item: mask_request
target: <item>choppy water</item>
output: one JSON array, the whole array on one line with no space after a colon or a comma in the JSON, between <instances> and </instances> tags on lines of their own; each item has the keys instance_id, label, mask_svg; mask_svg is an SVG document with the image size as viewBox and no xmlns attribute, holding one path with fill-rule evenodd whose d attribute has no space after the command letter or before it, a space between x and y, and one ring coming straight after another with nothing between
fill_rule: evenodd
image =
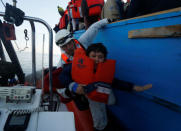
<instances>
[{"instance_id":1,"label":"choppy water","mask_svg":"<svg viewBox=\"0 0 181 131\"><path fill-rule=\"evenodd\" d=\"M17 54L17 56L24 72L26 75L32 73L32 54L28 52L16 52ZM36 55L36 70L38 70L42 69L42 54L38 53ZM49 65L49 58L48 54L44 54L44 68L47 68ZM56 66L60 58L60 56L58 55L53 55L53 66Z\"/></svg>"}]
</instances>

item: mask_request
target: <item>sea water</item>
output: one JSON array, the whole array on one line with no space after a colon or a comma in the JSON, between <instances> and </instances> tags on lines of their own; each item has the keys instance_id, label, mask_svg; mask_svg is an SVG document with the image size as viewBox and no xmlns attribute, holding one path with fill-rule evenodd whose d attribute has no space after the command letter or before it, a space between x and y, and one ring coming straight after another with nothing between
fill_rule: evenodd
<instances>
[{"instance_id":1,"label":"sea water","mask_svg":"<svg viewBox=\"0 0 181 131\"><path fill-rule=\"evenodd\" d=\"M32 53L30 52L16 52L18 59L25 75L32 73ZM41 68L44 67L44 69L49 67L49 56L48 54L44 54L44 63L42 67L42 54L40 53L36 53L36 71L43 69ZM60 55L53 55L53 66L57 66L57 64L60 58ZM8 61L10 61L9 59L8 57Z\"/></svg>"}]
</instances>

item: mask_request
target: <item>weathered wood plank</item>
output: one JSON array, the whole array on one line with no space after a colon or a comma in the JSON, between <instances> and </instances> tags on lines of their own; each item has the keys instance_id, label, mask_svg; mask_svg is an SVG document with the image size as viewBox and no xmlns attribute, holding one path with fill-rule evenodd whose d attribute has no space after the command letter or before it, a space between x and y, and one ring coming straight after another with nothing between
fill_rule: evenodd
<instances>
[{"instance_id":1,"label":"weathered wood plank","mask_svg":"<svg viewBox=\"0 0 181 131\"><path fill-rule=\"evenodd\" d=\"M161 27L149 28L134 30L128 32L128 38L157 38L172 37L181 37L181 24L177 25L165 26Z\"/></svg>"}]
</instances>

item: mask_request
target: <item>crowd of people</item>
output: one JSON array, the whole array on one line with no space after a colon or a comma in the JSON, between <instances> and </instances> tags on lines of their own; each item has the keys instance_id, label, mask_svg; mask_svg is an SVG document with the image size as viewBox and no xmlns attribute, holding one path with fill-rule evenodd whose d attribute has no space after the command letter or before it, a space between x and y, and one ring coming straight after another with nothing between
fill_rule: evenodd
<instances>
[{"instance_id":1,"label":"crowd of people","mask_svg":"<svg viewBox=\"0 0 181 131\"><path fill-rule=\"evenodd\" d=\"M128 91L143 91L152 88L152 84L147 84L142 86L134 85L133 83L119 80L114 77L115 70L115 66L116 60L107 60L107 50L105 46L101 43L92 43L99 30L114 20L118 20L132 17L141 15L172 8L181 6L181 2L178 2L178 0L151 0L153 1L145 0L132 0L125 3L120 0L107 0L105 4L103 0L71 0L68 5L65 11L60 7L58 7L59 12L61 16L59 23L54 29L56 33L55 41L57 45L62 51L62 55L56 70L53 73L53 78L58 79L58 82L61 88L57 85L53 85L54 87L58 87L57 92L60 96L62 102L74 101L76 106L80 111L90 109L93 121L94 130L108 130L107 127L108 122L106 110L106 105L115 104L116 101L113 93L112 88L118 87L122 87ZM72 32L76 31L82 29L87 29L78 39L73 38Z\"/></svg>"},{"instance_id":2,"label":"crowd of people","mask_svg":"<svg viewBox=\"0 0 181 131\"><path fill-rule=\"evenodd\" d=\"M115 21L123 19L130 18L137 16L143 15L156 12L174 8L179 7L181 6L181 2L178 0L125 0L127 1L119 0L106 0L106 2L103 1L105 0L70 0L70 3L69 1L67 7L65 10L58 6L58 10L61 17L59 22L55 27L54 29L56 33L57 32L62 29L67 29L71 32L72 32L83 29L88 29L88 27L92 24L97 21L105 18L109 18Z\"/></svg>"}]
</instances>

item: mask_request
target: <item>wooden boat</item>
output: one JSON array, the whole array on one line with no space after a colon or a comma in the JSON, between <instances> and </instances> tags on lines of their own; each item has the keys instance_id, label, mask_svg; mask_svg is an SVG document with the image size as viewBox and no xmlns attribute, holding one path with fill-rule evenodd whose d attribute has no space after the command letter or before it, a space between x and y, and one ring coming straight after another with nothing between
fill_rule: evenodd
<instances>
[{"instance_id":1,"label":"wooden boat","mask_svg":"<svg viewBox=\"0 0 181 131\"><path fill-rule=\"evenodd\" d=\"M125 130L145 130L149 131L158 130L163 130L167 131L172 130L181 130L180 124L181 118L181 76L180 78L181 70L181 7L173 9L151 14L129 19L123 20L107 25L104 29L100 30L94 42L102 42L108 48L108 58L116 59L116 72L115 76L117 79L131 82L137 85L142 85L150 83L153 83L153 88L142 93L129 92L125 92L118 89L113 89L117 99L116 105L108 106L108 109L112 116L119 125L123 125ZM77 38L85 31L78 31L73 35Z\"/></svg>"},{"instance_id":2,"label":"wooden boat","mask_svg":"<svg viewBox=\"0 0 181 131\"><path fill-rule=\"evenodd\" d=\"M124 130L181 130L180 124L181 118L181 99L180 95L181 89L181 76L180 78L181 70L180 68L181 64L181 57L180 53L181 45L180 46L181 40L180 38L181 34L181 8L180 8L170 10L134 18L120 21L108 25L103 29L101 29L93 42L102 42L107 48L109 53L108 57L117 61L116 68L116 72L115 76L117 79L131 82L137 85L143 85L149 83L153 83L153 88L142 93L128 92L122 91L119 89L113 89L118 102L112 106L108 106L109 116L116 128L120 128ZM33 37L35 34L34 25L33 21L43 23L49 31L50 51L50 62L49 60L50 69L52 68L52 31L47 23L37 18L25 17L25 20L29 20L32 27ZM33 56L33 77L36 78L35 55L35 40L32 36L33 50L32 48ZM52 88L52 77L51 75L52 71L50 70L50 103L51 104L54 94ZM74 37L78 38L85 31L81 30L74 33ZM41 113L41 121L47 116L51 116L51 114ZM15 57L12 57L12 61L17 64L20 71L21 69L18 62ZM31 121L31 127L28 127L28 130L35 130ZM84 130L86 126L79 126L79 130ZM71 121L72 127L74 127L74 123L71 116ZM69 109L74 111L72 103ZM34 78L33 82L33 86L35 86L36 81ZM79 112L77 112L76 116L80 116ZM8 50L12 48L7 45ZM82 119L79 119L79 124L81 123ZM54 118L57 116L54 113ZM47 125L47 130L50 129ZM22 72L19 77L21 78ZM40 130L43 128L37 128ZM58 129L52 129L57 131ZM1 12L0 15L3 16ZM38 116L37 112L36 116ZM74 130L76 129L70 128Z\"/></svg>"}]
</instances>

